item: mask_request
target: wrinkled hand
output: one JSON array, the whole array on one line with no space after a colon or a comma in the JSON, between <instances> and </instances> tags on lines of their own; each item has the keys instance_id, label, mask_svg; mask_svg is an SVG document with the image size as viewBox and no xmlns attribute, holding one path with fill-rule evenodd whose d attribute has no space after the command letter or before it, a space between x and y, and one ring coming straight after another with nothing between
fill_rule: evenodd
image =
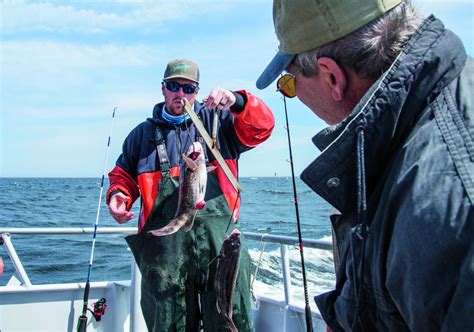
<instances>
[{"instance_id":1,"label":"wrinkled hand","mask_svg":"<svg viewBox=\"0 0 474 332\"><path fill-rule=\"evenodd\" d=\"M215 87L208 96L204 99L205 107L208 108L221 110L224 109L228 109L236 102L236 98L232 92L228 90L219 87Z\"/></svg>"},{"instance_id":2,"label":"wrinkled hand","mask_svg":"<svg viewBox=\"0 0 474 332\"><path fill-rule=\"evenodd\" d=\"M122 193L115 193L110 199L108 207L109 207L109 211L112 217L120 224L125 223L132 219L134 217L134 213L126 210L126 204L129 199L130 198Z\"/></svg>"}]
</instances>

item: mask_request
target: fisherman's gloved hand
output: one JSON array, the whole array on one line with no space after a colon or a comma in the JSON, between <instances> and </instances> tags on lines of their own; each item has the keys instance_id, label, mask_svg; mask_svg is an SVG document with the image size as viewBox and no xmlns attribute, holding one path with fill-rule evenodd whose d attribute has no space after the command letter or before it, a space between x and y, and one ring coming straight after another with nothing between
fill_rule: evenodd
<instances>
[{"instance_id":1,"label":"fisherman's gloved hand","mask_svg":"<svg viewBox=\"0 0 474 332\"><path fill-rule=\"evenodd\" d=\"M120 224L125 223L132 219L134 216L133 212L127 210L127 203L131 198L120 192L119 192L111 196L108 207L109 207L109 211L112 217Z\"/></svg>"}]
</instances>

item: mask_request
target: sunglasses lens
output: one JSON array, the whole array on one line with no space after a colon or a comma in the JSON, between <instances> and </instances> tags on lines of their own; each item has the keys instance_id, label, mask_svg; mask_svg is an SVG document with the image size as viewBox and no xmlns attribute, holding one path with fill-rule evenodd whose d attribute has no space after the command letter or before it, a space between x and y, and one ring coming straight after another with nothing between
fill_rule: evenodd
<instances>
[{"instance_id":1,"label":"sunglasses lens","mask_svg":"<svg viewBox=\"0 0 474 332\"><path fill-rule=\"evenodd\" d=\"M176 82L168 81L164 83L166 84L165 85L168 90L173 92L177 92L179 90L180 84Z\"/></svg>"},{"instance_id":2,"label":"sunglasses lens","mask_svg":"<svg viewBox=\"0 0 474 332\"><path fill-rule=\"evenodd\" d=\"M166 89L170 90L168 91L177 92L181 86L181 89L182 87L184 93L187 94L192 94L197 90L197 86L189 84L183 84L183 85L176 82L170 81L166 81L165 84Z\"/></svg>"},{"instance_id":3,"label":"sunglasses lens","mask_svg":"<svg viewBox=\"0 0 474 332\"><path fill-rule=\"evenodd\" d=\"M295 85L295 78L292 74L286 74L284 75L278 79L277 84L278 91L280 91L283 95L287 97L292 98L296 96Z\"/></svg>"},{"instance_id":4,"label":"sunglasses lens","mask_svg":"<svg viewBox=\"0 0 474 332\"><path fill-rule=\"evenodd\" d=\"M182 84L183 92L186 94L192 94L196 91L197 87L198 86L187 84L183 85Z\"/></svg>"}]
</instances>

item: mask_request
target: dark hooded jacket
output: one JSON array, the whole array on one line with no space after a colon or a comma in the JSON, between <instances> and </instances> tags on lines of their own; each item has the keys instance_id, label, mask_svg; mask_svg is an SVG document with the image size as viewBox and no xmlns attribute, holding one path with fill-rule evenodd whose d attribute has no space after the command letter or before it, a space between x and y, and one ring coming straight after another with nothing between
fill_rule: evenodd
<instances>
[{"instance_id":1,"label":"dark hooded jacket","mask_svg":"<svg viewBox=\"0 0 474 332\"><path fill-rule=\"evenodd\" d=\"M323 152L301 175L303 181L338 210L340 215L332 219L335 236L335 258L338 263L336 290L315 297L316 302L324 319L333 330L394 331L473 331L474 327L474 86L474 67L472 59L467 57L461 41L438 20L431 16L424 22L386 73L367 92L347 119L337 126L325 129L314 137L313 141ZM356 226L365 220L370 228L363 253L364 243ZM366 210L358 208L362 197L366 197ZM360 156L366 163L361 172L357 161ZM364 141L358 143L358 132L363 132ZM360 316L353 325L357 311Z\"/></svg>"},{"instance_id":2,"label":"dark hooded jacket","mask_svg":"<svg viewBox=\"0 0 474 332\"><path fill-rule=\"evenodd\" d=\"M163 102L154 106L153 116L140 124L132 130L123 143L122 153L116 162L116 166L109 174L110 186L107 193L107 205L112 193L118 190L130 197L126 208L131 209L133 203L141 196L141 205L138 226L140 232L150 214L158 194L159 183L162 177L161 165L157 156L157 149L156 128L159 127L165 141L171 176L179 176L181 153L186 152L192 141L197 139L198 134L191 119L179 125L171 125L163 119L162 114ZM236 178L238 177L238 161L240 154L263 142L270 136L274 126L274 118L272 112L264 102L249 92L243 90L234 92L237 101L230 110L219 111L216 141L216 145L226 163ZM222 191L230 209L234 210L234 219L237 220L240 207L240 201L237 193L210 151L207 155L209 165L216 166L215 173ZM214 111L204 108L203 104L195 101L194 109L210 136L212 132Z\"/></svg>"}]
</instances>

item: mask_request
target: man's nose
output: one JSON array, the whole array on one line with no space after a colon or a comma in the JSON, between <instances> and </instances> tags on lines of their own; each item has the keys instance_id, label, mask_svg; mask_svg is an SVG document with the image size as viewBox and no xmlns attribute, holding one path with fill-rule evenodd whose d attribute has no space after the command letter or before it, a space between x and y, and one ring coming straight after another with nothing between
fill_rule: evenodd
<instances>
[{"instance_id":1,"label":"man's nose","mask_svg":"<svg viewBox=\"0 0 474 332\"><path fill-rule=\"evenodd\" d=\"M178 95L180 96L184 96L185 94L183 90L183 87L179 87L178 91L177 92Z\"/></svg>"}]
</instances>

